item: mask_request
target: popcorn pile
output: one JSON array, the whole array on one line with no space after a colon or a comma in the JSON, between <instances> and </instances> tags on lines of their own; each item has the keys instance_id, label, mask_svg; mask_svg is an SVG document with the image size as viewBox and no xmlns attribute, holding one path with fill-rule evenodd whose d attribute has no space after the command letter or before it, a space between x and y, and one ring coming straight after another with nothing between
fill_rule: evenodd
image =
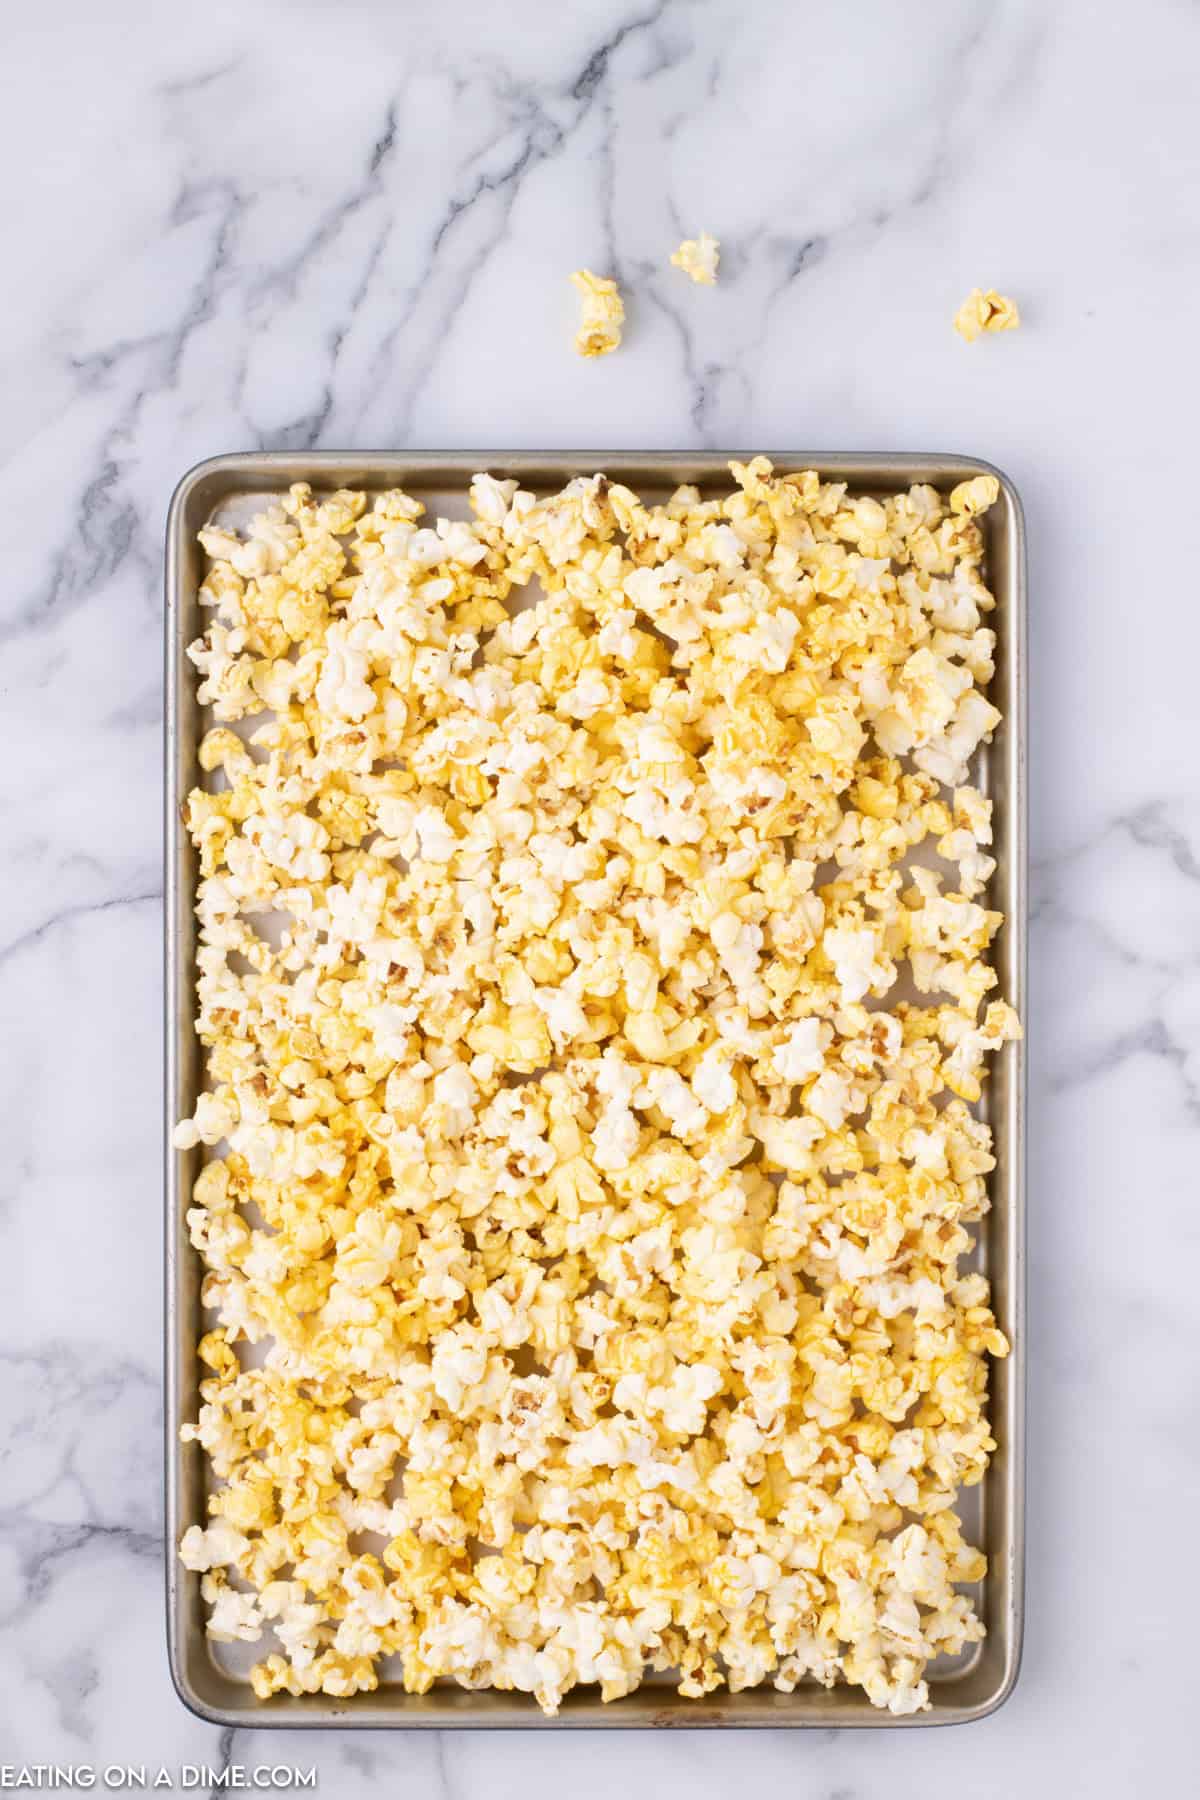
<instances>
[{"instance_id":1,"label":"popcorn pile","mask_svg":"<svg viewBox=\"0 0 1200 1800\"><path fill-rule=\"evenodd\" d=\"M212 1146L187 1214L211 1315L196 1439L212 1463L211 1523L183 1535L183 1562L202 1573L212 1638L265 1643L254 1691L353 1695L394 1655L415 1693L439 1679L531 1693L548 1713L580 1681L616 1699L650 1670L674 1671L682 1693L847 1680L896 1714L926 1707L925 1662L983 1635L963 1584L985 1571L953 1508L988 1463L987 1358L1007 1353L982 1276L959 1270L987 1204L990 1133L973 1115L987 1054L1020 1033L986 957L1002 916L987 908L991 803L969 782L971 754L997 723L978 514L997 497L992 478L870 499L756 458L724 498L683 487L659 506L596 474L544 499L483 473L472 483L473 520L424 524L407 494L293 491L239 536L207 529L209 629L191 651L213 719L185 819L199 855L199 1020L210 1084L175 1141ZM524 611L506 605L528 583L543 591Z\"/></svg>"}]
</instances>

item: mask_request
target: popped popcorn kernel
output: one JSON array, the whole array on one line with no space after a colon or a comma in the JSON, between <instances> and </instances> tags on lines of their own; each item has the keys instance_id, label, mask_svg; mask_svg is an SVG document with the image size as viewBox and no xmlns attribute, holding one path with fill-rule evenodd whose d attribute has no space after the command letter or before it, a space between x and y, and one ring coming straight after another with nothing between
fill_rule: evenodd
<instances>
[{"instance_id":1,"label":"popped popcorn kernel","mask_svg":"<svg viewBox=\"0 0 1200 1800\"><path fill-rule=\"evenodd\" d=\"M589 358L609 354L620 346L624 318L624 305L615 280L596 276L590 270L582 269L572 273L571 280L581 297L581 323L575 339L575 348L582 357Z\"/></svg>"},{"instance_id":2,"label":"popped popcorn kernel","mask_svg":"<svg viewBox=\"0 0 1200 1800\"><path fill-rule=\"evenodd\" d=\"M718 240L703 231L697 240L685 239L670 259L672 265L684 271L693 282L702 285L714 285L717 278L720 253Z\"/></svg>"},{"instance_id":3,"label":"popped popcorn kernel","mask_svg":"<svg viewBox=\"0 0 1200 1800\"><path fill-rule=\"evenodd\" d=\"M998 479L990 475L980 475L956 485L950 495L950 507L952 512L968 518L976 517L990 508L999 496L1000 486Z\"/></svg>"},{"instance_id":4,"label":"popped popcorn kernel","mask_svg":"<svg viewBox=\"0 0 1200 1800\"><path fill-rule=\"evenodd\" d=\"M975 341L982 333L996 333L1017 328L1020 323L1019 311L1015 301L990 289L985 292L977 288L972 290L955 315L954 324L956 331L969 343Z\"/></svg>"},{"instance_id":5,"label":"popped popcorn kernel","mask_svg":"<svg viewBox=\"0 0 1200 1800\"><path fill-rule=\"evenodd\" d=\"M209 1514L177 1546L200 1585L213 1640L256 1644L255 1695L369 1692L392 1657L413 1694L444 1681L522 1692L549 1714L579 1682L616 1701L652 1671L672 1671L682 1694L850 1681L897 1716L928 1706L927 1664L984 1632L962 1585L985 1573L955 1507L988 1463L987 1360L1009 1352L984 1276L964 1270L994 1164L989 1129L974 1113L990 1060L1021 1034L990 963L992 803L972 784L974 755L996 725L980 513L998 497L994 478L870 497L754 457L721 495L684 487L656 505L596 473L543 497L482 473L470 485L470 520L428 519L404 492L316 494L301 484L239 531L206 528L205 631L189 651L210 718L185 819L198 853L197 1019L207 1082L174 1142L203 1159L185 1222L204 1267L200 1407L182 1431L208 1458ZM620 296L582 271L592 354L617 342Z\"/></svg>"}]
</instances>

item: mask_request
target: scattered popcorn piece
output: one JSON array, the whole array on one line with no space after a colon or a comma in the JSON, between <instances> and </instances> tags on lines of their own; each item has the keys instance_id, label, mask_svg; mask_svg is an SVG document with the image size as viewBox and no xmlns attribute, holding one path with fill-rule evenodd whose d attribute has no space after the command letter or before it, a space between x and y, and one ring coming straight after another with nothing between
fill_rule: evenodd
<instances>
[{"instance_id":1,"label":"scattered popcorn piece","mask_svg":"<svg viewBox=\"0 0 1200 1800\"><path fill-rule=\"evenodd\" d=\"M991 1057L1021 1033L989 964L992 805L968 778L974 750L996 724L980 512L997 497L993 478L875 498L753 459L723 496L684 488L655 506L596 474L542 497L481 473L470 486L471 520L421 524L421 505L401 491L317 497L301 485L238 532L205 530L207 629L190 652L213 723L198 758L224 785L194 789L184 811L198 860L197 1020L207 1080L174 1142L200 1160L186 1223L204 1267L200 1407L183 1432L209 1459L209 1518L184 1532L178 1555L199 1581L213 1640L259 1644L254 1693L351 1695L376 1686L383 1658L397 1658L409 1692L443 1681L524 1692L549 1713L578 1682L617 1700L652 1671L674 1671L681 1693L845 1680L897 1716L927 1707L926 1665L983 1635L962 1584L984 1573L955 1507L994 1449L986 1417L987 1358L1008 1353L981 1275L963 1272L993 1164L989 1128L972 1114Z\"/></svg>"},{"instance_id":2,"label":"scattered popcorn piece","mask_svg":"<svg viewBox=\"0 0 1200 1800\"><path fill-rule=\"evenodd\" d=\"M604 355L616 350L620 344L624 319L624 306L615 280L596 276L586 269L573 272L571 279L581 297L582 305L580 327L575 339L575 348L582 357L589 358Z\"/></svg>"},{"instance_id":3,"label":"scattered popcorn piece","mask_svg":"<svg viewBox=\"0 0 1200 1800\"><path fill-rule=\"evenodd\" d=\"M956 314L954 321L955 329L968 342L972 342L982 333L994 333L1017 328L1021 322L1016 302L992 290L982 291L976 288L968 296Z\"/></svg>"},{"instance_id":4,"label":"scattered popcorn piece","mask_svg":"<svg viewBox=\"0 0 1200 1800\"><path fill-rule=\"evenodd\" d=\"M950 493L950 504L952 512L968 517L975 517L989 509L998 498L1000 487L998 479L990 475L982 474L957 485Z\"/></svg>"},{"instance_id":5,"label":"scattered popcorn piece","mask_svg":"<svg viewBox=\"0 0 1200 1800\"><path fill-rule=\"evenodd\" d=\"M672 265L681 269L698 285L715 285L719 261L719 241L707 233L701 233L697 240L684 240L670 259Z\"/></svg>"}]
</instances>

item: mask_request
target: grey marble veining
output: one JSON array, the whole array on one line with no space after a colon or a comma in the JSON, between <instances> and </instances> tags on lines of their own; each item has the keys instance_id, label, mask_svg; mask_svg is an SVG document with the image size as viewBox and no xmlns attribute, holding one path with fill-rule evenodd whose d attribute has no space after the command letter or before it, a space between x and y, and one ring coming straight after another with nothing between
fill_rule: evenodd
<instances>
[{"instance_id":1,"label":"grey marble veining","mask_svg":"<svg viewBox=\"0 0 1200 1800\"><path fill-rule=\"evenodd\" d=\"M1194 760L1199 635L1192 563L1200 11L1177 0L1118 5L950 0L833 8L775 0L576 0L573 5L215 0L198 8L69 0L55 9L8 8L4 22L7 279L0 286L5 565L0 598L0 820L8 853L0 906L4 1158L0 1181L0 1762L313 1763L336 1800L385 1791L455 1800L642 1792L715 1799L741 1785L829 1800L1186 1790L1192 1758L1188 1533L1200 1491L1194 1420L1196 1153L1200 1145L1200 816ZM1031 539L1033 805L1030 1598L1026 1671L1003 1713L966 1730L898 1735L310 1736L219 1732L182 1710L166 1676L161 1601L159 1220L161 537L169 491L190 462L221 449L410 446L948 448L992 457L1024 491ZM587 365L571 353L578 265L621 277L629 326L619 355ZM949 322L968 289L993 284L1020 299L1022 331L967 348ZM695 289L666 260L681 238L704 228L722 239L721 285Z\"/></svg>"}]
</instances>

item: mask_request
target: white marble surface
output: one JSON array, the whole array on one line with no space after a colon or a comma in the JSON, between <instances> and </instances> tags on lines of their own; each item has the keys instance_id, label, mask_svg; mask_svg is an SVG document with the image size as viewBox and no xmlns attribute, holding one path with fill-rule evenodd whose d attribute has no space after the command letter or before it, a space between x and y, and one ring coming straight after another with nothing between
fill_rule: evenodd
<instances>
[{"instance_id":1,"label":"white marble surface","mask_svg":"<svg viewBox=\"0 0 1200 1800\"><path fill-rule=\"evenodd\" d=\"M0 1762L317 1763L327 1796L707 1795L771 1787L824 1798L1186 1791L1192 1759L1195 1560L1187 1546L1200 1488L1195 1416L1195 1154L1200 1145L1200 809L1194 759L1198 651L1193 519L1200 11L1178 0L1102 3L800 5L799 0L573 0L573 5L209 0L201 7L70 1L5 10L3 371L2 816L8 871L0 896L3 1148L0 1257ZM840 1735L223 1735L183 1711L166 1676L160 1595L160 545L168 492L189 462L220 449L309 445L960 448L998 460L1024 489L1031 535L1034 849L1030 1554L1029 1641L1019 1690L999 1716L962 1731ZM630 295L627 347L600 364L573 358L570 268L615 271ZM1017 335L964 347L949 322L968 288L992 283L1018 296L1027 323ZM708 294L665 265L680 236L703 227L723 240L723 282Z\"/></svg>"}]
</instances>

